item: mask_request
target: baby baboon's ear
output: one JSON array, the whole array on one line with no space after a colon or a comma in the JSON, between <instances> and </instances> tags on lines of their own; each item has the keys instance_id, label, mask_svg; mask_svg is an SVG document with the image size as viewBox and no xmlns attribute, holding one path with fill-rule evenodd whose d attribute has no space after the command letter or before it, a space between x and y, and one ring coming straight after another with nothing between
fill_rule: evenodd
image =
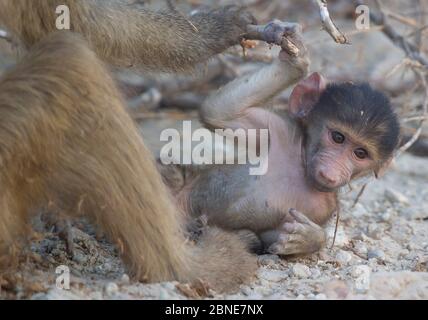
<instances>
[{"instance_id":1,"label":"baby baboon's ear","mask_svg":"<svg viewBox=\"0 0 428 320\"><path fill-rule=\"evenodd\" d=\"M318 72L313 73L307 78L298 83L291 93L289 101L289 110L292 115L296 118L305 118L312 108L317 102L322 93L325 89L327 85L326 79Z\"/></svg>"}]
</instances>

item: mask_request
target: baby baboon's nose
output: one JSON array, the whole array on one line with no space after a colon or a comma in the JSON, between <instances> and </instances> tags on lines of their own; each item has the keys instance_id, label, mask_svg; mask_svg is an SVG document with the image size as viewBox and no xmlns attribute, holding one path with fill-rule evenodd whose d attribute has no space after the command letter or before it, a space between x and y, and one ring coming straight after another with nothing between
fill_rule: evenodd
<instances>
[{"instance_id":1,"label":"baby baboon's nose","mask_svg":"<svg viewBox=\"0 0 428 320\"><path fill-rule=\"evenodd\" d=\"M319 171L319 176L321 179L321 181L328 185L335 185L337 183L337 179L329 175L322 170Z\"/></svg>"}]
</instances>

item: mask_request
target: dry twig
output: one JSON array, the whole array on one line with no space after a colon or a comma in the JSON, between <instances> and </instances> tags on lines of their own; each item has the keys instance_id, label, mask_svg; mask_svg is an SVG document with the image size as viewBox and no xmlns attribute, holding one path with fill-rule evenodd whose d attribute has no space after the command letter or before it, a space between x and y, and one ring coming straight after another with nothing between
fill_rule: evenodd
<instances>
[{"instance_id":1,"label":"dry twig","mask_svg":"<svg viewBox=\"0 0 428 320\"><path fill-rule=\"evenodd\" d=\"M425 97L423 105L421 118L419 123L418 128L409 141L405 144L396 152L395 157L397 157L410 148L419 138L422 132L422 128L424 123L427 118L428 114L428 86L426 78L426 74L422 72L419 70L415 70L416 74L420 77L422 84L425 89Z\"/></svg>"},{"instance_id":2,"label":"dry twig","mask_svg":"<svg viewBox=\"0 0 428 320\"><path fill-rule=\"evenodd\" d=\"M327 5L327 0L315 0L315 1L319 8L320 16L323 26L323 27L330 35L334 40L337 43L344 44L348 44L349 42L347 38L338 28L332 20L329 13Z\"/></svg>"}]
</instances>

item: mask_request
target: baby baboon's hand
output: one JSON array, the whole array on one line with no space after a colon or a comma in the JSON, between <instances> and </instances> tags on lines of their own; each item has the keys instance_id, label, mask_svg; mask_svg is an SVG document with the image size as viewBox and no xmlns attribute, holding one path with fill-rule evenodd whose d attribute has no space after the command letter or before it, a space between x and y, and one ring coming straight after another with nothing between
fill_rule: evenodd
<instances>
[{"instance_id":1,"label":"baby baboon's hand","mask_svg":"<svg viewBox=\"0 0 428 320\"><path fill-rule=\"evenodd\" d=\"M281 255L286 255L310 253L320 250L326 244L326 236L324 230L318 225L313 222L303 214L294 209L290 209L289 213L285 219L279 230L280 234L277 242L273 243L267 250L271 253Z\"/></svg>"},{"instance_id":2,"label":"baby baboon's hand","mask_svg":"<svg viewBox=\"0 0 428 320\"><path fill-rule=\"evenodd\" d=\"M251 25L247 26L247 33L245 37L252 40L261 40L271 44L275 44L281 47L282 49L279 55L279 60L292 64L299 69L306 73L310 62L307 49L303 42L302 33L302 29L300 25L295 23L283 22L279 20L275 20L265 25Z\"/></svg>"}]
</instances>

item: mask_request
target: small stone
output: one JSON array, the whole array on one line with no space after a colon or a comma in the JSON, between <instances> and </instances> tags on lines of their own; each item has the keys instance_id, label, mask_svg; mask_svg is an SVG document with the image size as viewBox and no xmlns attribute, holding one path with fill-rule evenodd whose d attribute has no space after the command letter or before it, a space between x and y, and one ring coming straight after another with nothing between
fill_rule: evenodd
<instances>
[{"instance_id":1,"label":"small stone","mask_svg":"<svg viewBox=\"0 0 428 320\"><path fill-rule=\"evenodd\" d=\"M263 295L264 298L265 296L265 298L270 296L274 293L272 289L270 288L261 288L259 291L259 293Z\"/></svg>"},{"instance_id":2,"label":"small stone","mask_svg":"<svg viewBox=\"0 0 428 320\"><path fill-rule=\"evenodd\" d=\"M123 274L120 280L121 283L124 284L129 284L130 282L130 278L127 274Z\"/></svg>"},{"instance_id":3,"label":"small stone","mask_svg":"<svg viewBox=\"0 0 428 320\"><path fill-rule=\"evenodd\" d=\"M312 279L316 279L320 277L321 275L321 271L317 268L313 268L309 271L311 271Z\"/></svg>"},{"instance_id":4,"label":"small stone","mask_svg":"<svg viewBox=\"0 0 428 320\"><path fill-rule=\"evenodd\" d=\"M410 207L408 208L404 208L404 209L400 211L400 214L410 220L420 219L424 219L426 215L426 211L416 207Z\"/></svg>"},{"instance_id":5,"label":"small stone","mask_svg":"<svg viewBox=\"0 0 428 320\"><path fill-rule=\"evenodd\" d=\"M83 298L82 297L72 292L73 291L58 289L59 288L55 288L50 290L46 293L38 293L32 296L30 300L62 300L60 301L69 300L80 300Z\"/></svg>"},{"instance_id":6,"label":"small stone","mask_svg":"<svg viewBox=\"0 0 428 320\"><path fill-rule=\"evenodd\" d=\"M265 254L267 255L263 255L259 256L259 263L263 266L270 266L274 265L280 261L280 259L278 255Z\"/></svg>"},{"instance_id":7,"label":"small stone","mask_svg":"<svg viewBox=\"0 0 428 320\"><path fill-rule=\"evenodd\" d=\"M327 300L327 296L325 294L321 293L319 295L318 293L315 297L316 300Z\"/></svg>"},{"instance_id":8,"label":"small stone","mask_svg":"<svg viewBox=\"0 0 428 320\"><path fill-rule=\"evenodd\" d=\"M360 218L365 216L368 215L368 211L367 210L362 204L358 203L357 203L353 209L351 211L351 215L355 218Z\"/></svg>"},{"instance_id":9,"label":"small stone","mask_svg":"<svg viewBox=\"0 0 428 320\"><path fill-rule=\"evenodd\" d=\"M381 217L380 216L382 222L389 222L391 219L391 214L388 212L386 212L382 214Z\"/></svg>"},{"instance_id":10,"label":"small stone","mask_svg":"<svg viewBox=\"0 0 428 320\"><path fill-rule=\"evenodd\" d=\"M119 287L118 286L116 283L111 282L109 283L105 286L105 290L106 294L111 296L112 295L113 295L119 291Z\"/></svg>"},{"instance_id":11,"label":"small stone","mask_svg":"<svg viewBox=\"0 0 428 320\"><path fill-rule=\"evenodd\" d=\"M329 252L325 249L321 249L318 253L319 258L320 260L318 261L326 261L331 260L331 256Z\"/></svg>"},{"instance_id":12,"label":"small stone","mask_svg":"<svg viewBox=\"0 0 428 320\"><path fill-rule=\"evenodd\" d=\"M385 258L385 254L382 250L378 249L370 249L372 250L368 250L367 254L367 258L370 259L377 259L383 261Z\"/></svg>"},{"instance_id":13,"label":"small stone","mask_svg":"<svg viewBox=\"0 0 428 320\"><path fill-rule=\"evenodd\" d=\"M365 258L367 257L367 253L368 251L367 247L364 243L360 241L356 241L354 244L354 249L356 254L361 257Z\"/></svg>"},{"instance_id":14,"label":"small stone","mask_svg":"<svg viewBox=\"0 0 428 320\"><path fill-rule=\"evenodd\" d=\"M167 290L161 288L158 293L158 300L170 300L171 298L171 296Z\"/></svg>"},{"instance_id":15,"label":"small stone","mask_svg":"<svg viewBox=\"0 0 428 320\"><path fill-rule=\"evenodd\" d=\"M103 268L105 271L106 272L110 272L113 268L111 263L109 262L107 262L103 264Z\"/></svg>"},{"instance_id":16,"label":"small stone","mask_svg":"<svg viewBox=\"0 0 428 320\"><path fill-rule=\"evenodd\" d=\"M251 287L247 286L243 286L242 288L241 286L241 293L246 296L250 296L254 291Z\"/></svg>"},{"instance_id":17,"label":"small stone","mask_svg":"<svg viewBox=\"0 0 428 320\"><path fill-rule=\"evenodd\" d=\"M342 265L347 265L352 259L352 255L346 251L340 249L336 255L336 261L338 262Z\"/></svg>"},{"instance_id":18,"label":"small stone","mask_svg":"<svg viewBox=\"0 0 428 320\"><path fill-rule=\"evenodd\" d=\"M296 300L305 300L306 298L303 294L299 294L296 298Z\"/></svg>"},{"instance_id":19,"label":"small stone","mask_svg":"<svg viewBox=\"0 0 428 320\"><path fill-rule=\"evenodd\" d=\"M367 235L372 238L375 239L379 240L381 236L382 232L382 230L375 224L369 224L367 227Z\"/></svg>"},{"instance_id":20,"label":"small stone","mask_svg":"<svg viewBox=\"0 0 428 320\"><path fill-rule=\"evenodd\" d=\"M350 292L350 290L346 282L339 280L333 280L324 285L324 290L323 290L326 295L328 299L332 299L336 300L341 299L346 299Z\"/></svg>"},{"instance_id":21,"label":"small stone","mask_svg":"<svg viewBox=\"0 0 428 320\"><path fill-rule=\"evenodd\" d=\"M398 254L399 259L400 258L405 258L408 254L409 256L410 251L406 249L402 249Z\"/></svg>"},{"instance_id":22,"label":"small stone","mask_svg":"<svg viewBox=\"0 0 428 320\"><path fill-rule=\"evenodd\" d=\"M356 292L359 293L364 293L368 291L370 287L370 281L371 269L369 266L365 265L357 265L359 266L354 266L352 269L351 274L354 278L354 287Z\"/></svg>"},{"instance_id":23,"label":"small stone","mask_svg":"<svg viewBox=\"0 0 428 320\"><path fill-rule=\"evenodd\" d=\"M291 271L292 275L299 278L307 278L311 276L311 272L309 268L309 267L299 263L297 263L293 265Z\"/></svg>"},{"instance_id":24,"label":"small stone","mask_svg":"<svg viewBox=\"0 0 428 320\"><path fill-rule=\"evenodd\" d=\"M165 289L168 290L173 291L177 288L176 287L177 284L173 282L165 282L164 284L163 282L161 286Z\"/></svg>"},{"instance_id":25,"label":"small stone","mask_svg":"<svg viewBox=\"0 0 428 320\"><path fill-rule=\"evenodd\" d=\"M263 268L259 271L259 278L261 278L261 279L273 282L279 282L287 278L288 276L286 272L281 270L274 270Z\"/></svg>"},{"instance_id":26,"label":"small stone","mask_svg":"<svg viewBox=\"0 0 428 320\"><path fill-rule=\"evenodd\" d=\"M339 224L337 231L335 242L335 246L341 247L346 245L349 241L349 239L342 225ZM328 239L332 240L334 237L335 229L335 225L330 225L325 229Z\"/></svg>"},{"instance_id":27,"label":"small stone","mask_svg":"<svg viewBox=\"0 0 428 320\"><path fill-rule=\"evenodd\" d=\"M246 298L248 300L259 300L263 299L263 296L259 293L253 293ZM238 297L237 299L239 299Z\"/></svg>"},{"instance_id":28,"label":"small stone","mask_svg":"<svg viewBox=\"0 0 428 320\"><path fill-rule=\"evenodd\" d=\"M90 299L93 300L103 300L103 297L102 292L98 291L96 292L90 293Z\"/></svg>"},{"instance_id":29,"label":"small stone","mask_svg":"<svg viewBox=\"0 0 428 320\"><path fill-rule=\"evenodd\" d=\"M392 203L397 203L402 204L409 205L409 201L407 197L401 193L393 189L389 188L388 187L385 191L385 197Z\"/></svg>"},{"instance_id":30,"label":"small stone","mask_svg":"<svg viewBox=\"0 0 428 320\"><path fill-rule=\"evenodd\" d=\"M79 252L76 252L73 257L73 261L77 263L76 264L82 265L86 263L87 261L88 260L86 256Z\"/></svg>"}]
</instances>

